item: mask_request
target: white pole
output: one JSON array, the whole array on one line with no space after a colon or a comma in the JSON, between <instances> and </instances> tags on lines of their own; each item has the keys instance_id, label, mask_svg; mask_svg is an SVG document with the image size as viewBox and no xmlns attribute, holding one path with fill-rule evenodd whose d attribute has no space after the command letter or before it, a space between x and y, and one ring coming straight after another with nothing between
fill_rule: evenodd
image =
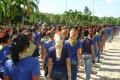
<instances>
[{"instance_id":1,"label":"white pole","mask_svg":"<svg viewBox=\"0 0 120 80\"><path fill-rule=\"evenodd\" d=\"M66 13L67 11L67 0L66 1ZM66 27L67 25L67 17L66 19Z\"/></svg>"},{"instance_id":2,"label":"white pole","mask_svg":"<svg viewBox=\"0 0 120 80\"><path fill-rule=\"evenodd\" d=\"M103 12L103 26L105 24L104 15L104 9Z\"/></svg>"},{"instance_id":3,"label":"white pole","mask_svg":"<svg viewBox=\"0 0 120 80\"><path fill-rule=\"evenodd\" d=\"M67 10L67 0L66 1L66 12Z\"/></svg>"},{"instance_id":4,"label":"white pole","mask_svg":"<svg viewBox=\"0 0 120 80\"><path fill-rule=\"evenodd\" d=\"M118 13L117 20L117 26L119 23L119 17L120 13ZM119 11L118 8L117 11Z\"/></svg>"},{"instance_id":5,"label":"white pole","mask_svg":"<svg viewBox=\"0 0 120 80\"><path fill-rule=\"evenodd\" d=\"M94 0L93 1L93 26L94 24Z\"/></svg>"}]
</instances>

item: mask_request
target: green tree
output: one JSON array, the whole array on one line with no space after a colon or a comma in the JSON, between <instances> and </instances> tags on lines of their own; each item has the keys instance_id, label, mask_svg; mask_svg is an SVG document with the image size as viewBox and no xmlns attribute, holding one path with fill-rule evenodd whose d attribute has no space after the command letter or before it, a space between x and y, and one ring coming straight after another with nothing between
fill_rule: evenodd
<instances>
[{"instance_id":1,"label":"green tree","mask_svg":"<svg viewBox=\"0 0 120 80\"><path fill-rule=\"evenodd\" d=\"M2 11L1 9L2 16L4 20L4 21L8 21L9 22L9 26L11 26L11 21L13 14L13 10L14 6L16 3L16 1L12 0L1 0L0 3L0 4L2 8L1 7Z\"/></svg>"},{"instance_id":2,"label":"green tree","mask_svg":"<svg viewBox=\"0 0 120 80\"><path fill-rule=\"evenodd\" d=\"M25 18L30 16L33 12L38 10L37 3L33 0L20 0L19 3L22 9L23 14L22 15L22 25L24 25Z\"/></svg>"},{"instance_id":3,"label":"green tree","mask_svg":"<svg viewBox=\"0 0 120 80\"><path fill-rule=\"evenodd\" d=\"M25 18L31 17L29 16L34 12L38 11L37 2L37 0L1 0L0 3L0 14L2 21L2 22L6 23L4 22L9 23L9 26L12 26L10 25L16 21L16 22L20 22L16 20L20 20L21 18L20 17L22 16L22 20L21 20L23 25L24 23ZM18 18L19 17L19 19L15 19Z\"/></svg>"},{"instance_id":4,"label":"green tree","mask_svg":"<svg viewBox=\"0 0 120 80\"><path fill-rule=\"evenodd\" d=\"M91 14L92 14L91 10L88 10L90 9L86 6L85 6L83 18L84 19L84 23L82 24L89 25L90 25L92 21L92 19Z\"/></svg>"}]
</instances>

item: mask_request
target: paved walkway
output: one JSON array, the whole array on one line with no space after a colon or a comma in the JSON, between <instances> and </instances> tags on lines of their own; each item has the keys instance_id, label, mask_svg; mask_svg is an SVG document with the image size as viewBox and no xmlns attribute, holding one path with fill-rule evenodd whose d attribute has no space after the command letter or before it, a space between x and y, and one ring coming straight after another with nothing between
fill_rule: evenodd
<instances>
[{"instance_id":1,"label":"paved walkway","mask_svg":"<svg viewBox=\"0 0 120 80\"><path fill-rule=\"evenodd\" d=\"M104 58L101 59L101 63L99 64L100 66L100 68L94 68L94 72L95 71L98 73L94 75L92 73L91 78L91 80L120 80L120 35L119 35L115 37L112 43L108 43L107 41L106 46L106 47L104 51L105 54L101 56ZM80 71L78 74L78 80L85 80L85 73Z\"/></svg>"}]
</instances>

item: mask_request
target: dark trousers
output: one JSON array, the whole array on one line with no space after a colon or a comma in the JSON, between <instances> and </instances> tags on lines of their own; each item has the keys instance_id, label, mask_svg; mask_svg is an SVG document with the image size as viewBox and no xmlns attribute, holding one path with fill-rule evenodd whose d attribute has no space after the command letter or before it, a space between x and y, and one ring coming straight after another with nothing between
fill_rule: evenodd
<instances>
[{"instance_id":1,"label":"dark trousers","mask_svg":"<svg viewBox=\"0 0 120 80\"><path fill-rule=\"evenodd\" d=\"M48 66L45 66L45 74L44 74L47 78L48 72Z\"/></svg>"},{"instance_id":2,"label":"dark trousers","mask_svg":"<svg viewBox=\"0 0 120 80\"><path fill-rule=\"evenodd\" d=\"M52 80L68 80L67 77L66 73L63 72L53 71L52 70L51 75Z\"/></svg>"},{"instance_id":3,"label":"dark trousers","mask_svg":"<svg viewBox=\"0 0 120 80\"><path fill-rule=\"evenodd\" d=\"M3 72L0 72L0 78L3 79Z\"/></svg>"},{"instance_id":4,"label":"dark trousers","mask_svg":"<svg viewBox=\"0 0 120 80\"><path fill-rule=\"evenodd\" d=\"M77 65L72 65L71 68L71 73L72 75L71 74L72 78L71 80L77 80L77 74L78 68L77 70Z\"/></svg>"}]
</instances>

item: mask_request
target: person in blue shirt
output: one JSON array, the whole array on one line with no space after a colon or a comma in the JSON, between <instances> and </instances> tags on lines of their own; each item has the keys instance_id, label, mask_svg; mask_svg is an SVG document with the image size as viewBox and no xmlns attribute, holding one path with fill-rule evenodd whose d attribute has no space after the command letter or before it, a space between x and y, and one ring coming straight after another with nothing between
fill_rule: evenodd
<instances>
[{"instance_id":1,"label":"person in blue shirt","mask_svg":"<svg viewBox=\"0 0 120 80\"><path fill-rule=\"evenodd\" d=\"M109 42L111 42L113 38L113 29L114 28L110 27L108 29L108 38Z\"/></svg>"},{"instance_id":2,"label":"person in blue shirt","mask_svg":"<svg viewBox=\"0 0 120 80\"><path fill-rule=\"evenodd\" d=\"M3 74L5 69L5 63L8 58L8 56L10 52L10 45L9 47L10 41L10 37L8 33L3 33L3 36L1 40L1 45L2 47L0 51L0 78L4 79L3 78Z\"/></svg>"},{"instance_id":3,"label":"person in blue shirt","mask_svg":"<svg viewBox=\"0 0 120 80\"><path fill-rule=\"evenodd\" d=\"M108 27L106 27L107 39L109 41L110 41L109 38L110 40L111 30L109 25Z\"/></svg>"},{"instance_id":4,"label":"person in blue shirt","mask_svg":"<svg viewBox=\"0 0 120 80\"><path fill-rule=\"evenodd\" d=\"M44 36L43 44L42 44L45 49L46 49L46 53L48 53L48 50L49 48L54 46L55 45L54 36L51 31L47 31L46 34L45 38Z\"/></svg>"},{"instance_id":5,"label":"person in blue shirt","mask_svg":"<svg viewBox=\"0 0 120 80\"><path fill-rule=\"evenodd\" d=\"M44 55L45 59L44 57L45 60L43 60L43 65L44 63L43 67L45 70L45 75L47 78L48 70L48 52L49 48L54 46L55 44L55 42L53 38L54 36L51 32L50 30L46 32L46 37L45 35L44 39L41 40L44 50Z\"/></svg>"},{"instance_id":6,"label":"person in blue shirt","mask_svg":"<svg viewBox=\"0 0 120 80\"><path fill-rule=\"evenodd\" d=\"M101 44L101 40L100 35L98 30L95 34L94 39L93 37L94 44L94 48L95 54L96 62L100 62L100 56Z\"/></svg>"},{"instance_id":7,"label":"person in blue shirt","mask_svg":"<svg viewBox=\"0 0 120 80\"><path fill-rule=\"evenodd\" d=\"M34 43L36 46L40 46L39 45L40 41L39 43L41 37L40 32L37 30L35 30L34 33Z\"/></svg>"},{"instance_id":8,"label":"person in blue shirt","mask_svg":"<svg viewBox=\"0 0 120 80\"><path fill-rule=\"evenodd\" d=\"M85 39L81 40L83 52L82 50L82 59L81 60L85 65L86 79L84 80L90 80L91 70L92 62L95 63L94 56L94 51L93 44L93 40L89 37L90 35L88 30L85 30L84 33L84 38Z\"/></svg>"},{"instance_id":9,"label":"person in blue shirt","mask_svg":"<svg viewBox=\"0 0 120 80\"><path fill-rule=\"evenodd\" d=\"M101 32L102 38L101 36L103 44L103 48L105 48L106 36L106 34L105 27L103 27Z\"/></svg>"},{"instance_id":10,"label":"person in blue shirt","mask_svg":"<svg viewBox=\"0 0 120 80\"><path fill-rule=\"evenodd\" d=\"M47 76L48 72L48 54L49 48L53 47L55 44L54 40L50 39L51 40L46 41L43 46L45 50L45 60L44 64L45 72L45 76Z\"/></svg>"},{"instance_id":11,"label":"person in blue shirt","mask_svg":"<svg viewBox=\"0 0 120 80\"><path fill-rule=\"evenodd\" d=\"M104 29L105 41L106 43L107 37L107 27L105 26L104 25Z\"/></svg>"},{"instance_id":12,"label":"person in blue shirt","mask_svg":"<svg viewBox=\"0 0 120 80\"><path fill-rule=\"evenodd\" d=\"M50 79L55 80L72 80L71 77L71 62L70 61L68 49L63 45L63 40L62 36L60 32L57 32L54 37L55 42L55 46L51 47L48 52L48 80L52 80Z\"/></svg>"},{"instance_id":13,"label":"person in blue shirt","mask_svg":"<svg viewBox=\"0 0 120 80\"><path fill-rule=\"evenodd\" d=\"M63 36L65 42L68 38L68 29L66 27L62 27L61 32Z\"/></svg>"},{"instance_id":14,"label":"person in blue shirt","mask_svg":"<svg viewBox=\"0 0 120 80\"><path fill-rule=\"evenodd\" d=\"M30 56L34 53L30 53L29 50L30 52L30 41L27 35L22 34L20 35L16 38L14 39L12 44L11 47L11 59L7 61L6 62L4 74L4 80L41 80L39 79L40 77L40 64L38 60L39 59L37 59L33 57Z\"/></svg>"},{"instance_id":15,"label":"person in blue shirt","mask_svg":"<svg viewBox=\"0 0 120 80\"><path fill-rule=\"evenodd\" d=\"M77 40L78 34L77 30L73 28L73 29L70 30L70 36L68 40L66 41L64 45L68 48L69 53L71 62L71 70L72 76L72 80L76 80L77 76L77 70L79 69L76 69L80 66L80 62L82 51L82 47L80 41L81 40Z\"/></svg>"}]
</instances>

